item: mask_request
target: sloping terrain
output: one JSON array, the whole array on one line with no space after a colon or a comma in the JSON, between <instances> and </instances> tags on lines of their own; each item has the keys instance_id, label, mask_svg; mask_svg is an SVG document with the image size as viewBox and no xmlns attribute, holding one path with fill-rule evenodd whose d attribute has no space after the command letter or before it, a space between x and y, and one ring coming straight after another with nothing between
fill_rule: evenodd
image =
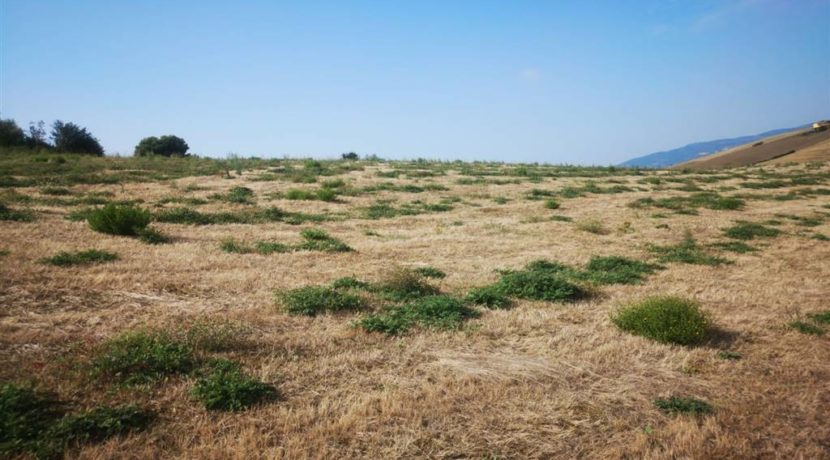
<instances>
[{"instance_id":1,"label":"sloping terrain","mask_svg":"<svg viewBox=\"0 0 830 460\"><path fill-rule=\"evenodd\" d=\"M736 147L725 151L699 158L672 166L676 168L713 169L746 166L774 161L778 163L797 162L824 161L830 160L830 130L815 130L811 127L790 133L770 137Z\"/></svg>"},{"instance_id":2,"label":"sloping terrain","mask_svg":"<svg viewBox=\"0 0 830 460\"><path fill-rule=\"evenodd\" d=\"M595 458L599 459L742 458L828 458L830 387L830 310L827 281L830 277L830 165L775 166L718 171L663 171L478 163L77 157L70 155L5 155L0 152L0 412L0 458L29 458L49 447L54 458L295 459L346 458ZM620 308L652 296L673 296L698 304L711 323L693 344L662 341L629 332L614 320ZM133 219L158 231L126 237L100 232L105 205L144 210ZM39 409L38 401L62 401L66 416Z\"/></svg>"},{"instance_id":3,"label":"sloping terrain","mask_svg":"<svg viewBox=\"0 0 830 460\"><path fill-rule=\"evenodd\" d=\"M737 146L755 142L761 139L806 128L806 126L778 129L752 135L694 143L674 149L652 153L623 162L618 166L631 167L662 168L695 159L701 156L716 153Z\"/></svg>"}]
</instances>

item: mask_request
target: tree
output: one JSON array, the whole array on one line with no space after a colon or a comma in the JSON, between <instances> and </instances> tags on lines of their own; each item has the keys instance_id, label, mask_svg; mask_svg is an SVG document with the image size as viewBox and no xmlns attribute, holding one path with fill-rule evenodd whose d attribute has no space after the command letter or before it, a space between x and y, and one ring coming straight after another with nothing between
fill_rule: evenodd
<instances>
[{"instance_id":1,"label":"tree","mask_svg":"<svg viewBox=\"0 0 830 460\"><path fill-rule=\"evenodd\" d=\"M341 154L342 159L347 160L358 160L359 158L358 154L354 152L348 152L350 153L345 153Z\"/></svg>"},{"instance_id":2,"label":"tree","mask_svg":"<svg viewBox=\"0 0 830 460\"><path fill-rule=\"evenodd\" d=\"M26 137L24 132L16 123L13 119L0 119L0 146L5 147L23 146L26 142Z\"/></svg>"},{"instance_id":3,"label":"tree","mask_svg":"<svg viewBox=\"0 0 830 460\"><path fill-rule=\"evenodd\" d=\"M104 150L99 142L87 129L70 122L66 124L59 119L53 123L51 135L55 149L60 152L72 153L89 154L100 156L104 156Z\"/></svg>"},{"instance_id":4,"label":"tree","mask_svg":"<svg viewBox=\"0 0 830 460\"><path fill-rule=\"evenodd\" d=\"M174 135L166 135L159 137L152 136L142 139L135 148L134 153L135 156L142 156L159 155L168 157L173 156L185 156L189 147L185 140Z\"/></svg>"},{"instance_id":5,"label":"tree","mask_svg":"<svg viewBox=\"0 0 830 460\"><path fill-rule=\"evenodd\" d=\"M36 123L34 122L29 122L29 134L27 135L26 142L30 148L43 148L48 149L52 147L46 140L46 133L45 124L42 120Z\"/></svg>"}]
</instances>

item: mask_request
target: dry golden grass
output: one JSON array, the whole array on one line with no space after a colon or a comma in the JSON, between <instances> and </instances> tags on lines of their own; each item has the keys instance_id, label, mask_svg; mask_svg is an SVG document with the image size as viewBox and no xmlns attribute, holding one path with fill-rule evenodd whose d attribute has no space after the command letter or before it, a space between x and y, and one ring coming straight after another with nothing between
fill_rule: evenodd
<instances>
[{"instance_id":1,"label":"dry golden grass","mask_svg":"<svg viewBox=\"0 0 830 460\"><path fill-rule=\"evenodd\" d=\"M190 177L174 181L74 187L78 190L110 190L119 198L142 198L147 206L194 183L209 189L188 194L201 197L239 185L254 189L259 205L275 204L289 211L318 212L354 211L383 197L434 202L453 194L465 200L449 212L375 220L353 218L316 225L356 249L346 253L294 252L268 255L223 253L218 246L223 238L297 243L301 227L283 223L194 226L154 223L174 244L148 246L133 239L96 234L83 223L64 220L67 209L38 206L35 222L0 222L2 245L11 252L0 260L0 380L31 381L81 405L130 401L155 410L161 418L147 431L83 447L71 456L98 458L830 458L830 339L801 334L786 327L793 317L830 308L830 243L809 238L793 221L780 225L785 235L752 244L761 250L746 254L723 253L735 264L716 266L670 264L640 285L603 286L600 297L567 305L519 301L514 309L489 311L454 332L417 331L395 338L361 332L349 325L359 314L322 315L313 318L289 316L274 307L274 290L326 283L347 275L375 281L396 266L434 266L448 273L440 289L457 295L495 280L497 268L517 268L540 257L580 266L596 255L617 255L649 260L648 244L671 244L688 229L702 245L722 239L721 230L738 220L763 221L781 214L810 215L829 212L827 195L788 201L750 200L743 211L699 210L699 214L652 218L659 209L635 209L625 206L636 198L686 195L675 191L640 191L565 199L555 212L523 197L532 188L556 189L585 182L574 177L506 185L457 185L457 173L419 181L445 184L451 191L410 194L393 192L342 198L341 202L267 200L264 194L304 186L287 182L249 182L255 171L235 178ZM203 317L236 321L250 327L245 345L223 354L241 361L254 376L279 387L280 400L239 413L209 413L189 397L192 380L181 378L147 389L112 388L88 378L81 365L98 343L123 331L149 326L177 330ZM664 345L617 331L608 317L623 302L653 294L673 294L697 299L714 318L720 332L709 343L696 349ZM119 254L117 262L78 268L58 268L36 262L61 250L76 251L95 247ZM652 399L673 394L690 395L712 402L715 414L699 418L666 416L653 406ZM381 179L373 166L338 177L361 186L386 181L413 183L408 179ZM578 230L576 222L599 219L610 232L602 236ZM743 359L729 362L715 357L721 348L739 352ZM239 206L218 202L198 207L202 210L234 209ZM638 175L612 178L637 188ZM808 231L830 234L830 219ZM571 216L573 223L547 220L553 214ZM738 185L742 179L732 178L708 186ZM781 167L776 173L801 173L803 169ZM496 195L511 198L506 204L495 204Z\"/></svg>"}]
</instances>

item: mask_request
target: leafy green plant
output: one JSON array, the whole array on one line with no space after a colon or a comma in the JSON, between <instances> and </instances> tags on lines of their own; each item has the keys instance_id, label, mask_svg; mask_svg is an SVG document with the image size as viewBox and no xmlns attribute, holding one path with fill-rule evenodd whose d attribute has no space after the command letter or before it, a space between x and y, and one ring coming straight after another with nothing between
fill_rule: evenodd
<instances>
[{"instance_id":1,"label":"leafy green plant","mask_svg":"<svg viewBox=\"0 0 830 460\"><path fill-rule=\"evenodd\" d=\"M559 209L561 204L557 201L553 199L547 199L544 204L546 209Z\"/></svg>"},{"instance_id":2,"label":"leafy green plant","mask_svg":"<svg viewBox=\"0 0 830 460\"><path fill-rule=\"evenodd\" d=\"M89 226L94 230L103 233L115 235L130 236L138 236L143 229L150 223L150 214L146 211L135 206L127 205L108 204L102 208L94 210L87 218Z\"/></svg>"},{"instance_id":3,"label":"leafy green plant","mask_svg":"<svg viewBox=\"0 0 830 460\"><path fill-rule=\"evenodd\" d=\"M744 240L751 240L757 237L773 237L778 236L781 232L780 230L762 225L758 223L744 222L742 221L735 224L735 225L724 230L725 236L735 239Z\"/></svg>"},{"instance_id":4,"label":"leafy green plant","mask_svg":"<svg viewBox=\"0 0 830 460\"><path fill-rule=\"evenodd\" d=\"M664 412L671 415L685 414L694 415L705 415L713 412L712 406L708 403L699 399L687 397L672 396L668 398L658 398L653 401L654 405L659 409Z\"/></svg>"},{"instance_id":5,"label":"leafy green plant","mask_svg":"<svg viewBox=\"0 0 830 460\"><path fill-rule=\"evenodd\" d=\"M240 364L233 361L221 359L223 360L213 360L208 366L208 372L197 380L192 392L193 396L203 404L206 409L210 410L233 411L240 411L260 402L277 398L277 389L272 385L264 383L245 374Z\"/></svg>"},{"instance_id":6,"label":"leafy green plant","mask_svg":"<svg viewBox=\"0 0 830 460\"><path fill-rule=\"evenodd\" d=\"M146 227L138 231L139 240L147 244L156 245L162 244L166 244L171 242L171 238L165 235L156 229L151 227Z\"/></svg>"},{"instance_id":7,"label":"leafy green plant","mask_svg":"<svg viewBox=\"0 0 830 460\"><path fill-rule=\"evenodd\" d=\"M660 262L677 262L690 264L707 265L719 265L729 263L727 259L709 254L696 243L690 232L686 232L684 238L681 242L674 245L664 246L650 245L649 250L656 255Z\"/></svg>"},{"instance_id":8,"label":"leafy green plant","mask_svg":"<svg viewBox=\"0 0 830 460\"><path fill-rule=\"evenodd\" d=\"M141 330L128 332L107 341L103 345L92 361L92 367L96 374L108 378L128 384L136 384L151 383L170 375L188 373L195 366L195 359L190 348L184 343L175 339L165 332L148 330Z\"/></svg>"},{"instance_id":9,"label":"leafy green plant","mask_svg":"<svg viewBox=\"0 0 830 460\"><path fill-rule=\"evenodd\" d=\"M59 266L66 266L89 265L113 261L118 259L118 255L105 251L93 249L89 250L71 253L63 251L51 257L41 259L41 262L52 265Z\"/></svg>"},{"instance_id":10,"label":"leafy green plant","mask_svg":"<svg viewBox=\"0 0 830 460\"><path fill-rule=\"evenodd\" d=\"M23 211L15 210L0 202L0 221L9 221L28 222L34 220L34 215L29 211Z\"/></svg>"},{"instance_id":11,"label":"leafy green plant","mask_svg":"<svg viewBox=\"0 0 830 460\"><path fill-rule=\"evenodd\" d=\"M403 305L390 307L379 313L369 315L357 321L356 325L369 332L380 332L390 335L396 335L404 333L416 325L424 328L444 330L458 329L463 322L467 319L479 316L478 312L464 305L462 301L453 297L442 295L435 295L418 298Z\"/></svg>"},{"instance_id":12,"label":"leafy green plant","mask_svg":"<svg viewBox=\"0 0 830 460\"><path fill-rule=\"evenodd\" d=\"M129 405L116 407L106 406L101 406L76 414L67 415L49 429L45 436L49 446L46 450L58 453L72 445L93 442L99 442L112 437L144 429L155 419L154 414L134 406Z\"/></svg>"},{"instance_id":13,"label":"leafy green plant","mask_svg":"<svg viewBox=\"0 0 830 460\"><path fill-rule=\"evenodd\" d=\"M395 269L387 274L373 289L385 298L395 301L406 301L428 296L433 296L438 294L439 290L430 284L420 275L412 270L402 269Z\"/></svg>"},{"instance_id":14,"label":"leafy green plant","mask_svg":"<svg viewBox=\"0 0 830 460\"><path fill-rule=\"evenodd\" d=\"M828 311L819 312L808 315L810 319L819 324L830 324L830 310L826 310Z\"/></svg>"},{"instance_id":15,"label":"leafy green plant","mask_svg":"<svg viewBox=\"0 0 830 460\"><path fill-rule=\"evenodd\" d=\"M793 329L804 334L810 335L814 335L819 336L824 334L824 329L821 327L813 323L799 320L790 323L789 326Z\"/></svg>"},{"instance_id":16,"label":"leafy green plant","mask_svg":"<svg viewBox=\"0 0 830 460\"><path fill-rule=\"evenodd\" d=\"M321 229L313 229L309 228L301 231L301 237L305 240L298 247L305 250L332 252L345 252L352 251L352 248L341 241L329 235L328 233Z\"/></svg>"},{"instance_id":17,"label":"leafy green plant","mask_svg":"<svg viewBox=\"0 0 830 460\"><path fill-rule=\"evenodd\" d=\"M740 241L727 241L725 242L720 242L712 244L713 247L723 250L738 253L743 253L754 252L758 250L756 248Z\"/></svg>"},{"instance_id":18,"label":"leafy green plant","mask_svg":"<svg viewBox=\"0 0 830 460\"><path fill-rule=\"evenodd\" d=\"M34 449L42 436L64 413L63 406L54 395L35 391L34 389L10 383L2 383L0 387L0 454L12 454Z\"/></svg>"},{"instance_id":19,"label":"leafy green plant","mask_svg":"<svg viewBox=\"0 0 830 460\"><path fill-rule=\"evenodd\" d=\"M349 289L364 290L370 288L370 284L366 282L360 280L354 277L344 277L336 280L331 284L332 288L337 289Z\"/></svg>"},{"instance_id":20,"label":"leafy green plant","mask_svg":"<svg viewBox=\"0 0 830 460\"><path fill-rule=\"evenodd\" d=\"M663 343L682 345L695 345L704 341L708 336L711 326L711 321L708 315L701 310L697 302L679 297L668 296L649 297L622 308L612 316L612 322L622 330L636 335L641 336Z\"/></svg>"},{"instance_id":21,"label":"leafy green plant","mask_svg":"<svg viewBox=\"0 0 830 460\"><path fill-rule=\"evenodd\" d=\"M602 257L593 257L587 265L585 271L578 275L580 278L589 280L601 284L636 284L642 282L647 275L655 272L660 266L618 256L606 256Z\"/></svg>"},{"instance_id":22,"label":"leafy green plant","mask_svg":"<svg viewBox=\"0 0 830 460\"><path fill-rule=\"evenodd\" d=\"M465 298L465 301L476 305L480 305L492 309L503 309L510 308L513 304L512 300L500 290L498 286L494 285L490 285L471 289Z\"/></svg>"},{"instance_id":23,"label":"leafy green plant","mask_svg":"<svg viewBox=\"0 0 830 460\"><path fill-rule=\"evenodd\" d=\"M255 243L254 248L257 253L264 255L275 253L283 253L292 251L292 248L288 245L277 242L259 241Z\"/></svg>"},{"instance_id":24,"label":"leafy green plant","mask_svg":"<svg viewBox=\"0 0 830 460\"><path fill-rule=\"evenodd\" d=\"M291 314L299 314L309 316L313 316L327 312L355 311L365 308L365 303L359 296L328 287L316 286L308 286L283 292L278 295L278 299L283 305L286 311Z\"/></svg>"}]
</instances>

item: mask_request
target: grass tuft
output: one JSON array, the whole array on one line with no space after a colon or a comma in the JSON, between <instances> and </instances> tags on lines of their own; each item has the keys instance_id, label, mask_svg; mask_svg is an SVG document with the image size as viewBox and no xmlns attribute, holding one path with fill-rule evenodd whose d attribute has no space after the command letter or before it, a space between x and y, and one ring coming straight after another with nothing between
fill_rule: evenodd
<instances>
[{"instance_id":1,"label":"grass tuft","mask_svg":"<svg viewBox=\"0 0 830 460\"><path fill-rule=\"evenodd\" d=\"M168 334L161 331L141 331L127 332L104 343L98 354L92 361L93 370L98 375L130 385L137 384L152 383L171 375L188 373L196 364L190 348L184 343L173 338Z\"/></svg>"},{"instance_id":2,"label":"grass tuft","mask_svg":"<svg viewBox=\"0 0 830 460\"><path fill-rule=\"evenodd\" d=\"M686 414L693 415L705 415L713 412L712 406L707 402L691 397L682 397L672 396L668 398L659 398L654 400L653 403L656 407L665 413L672 415Z\"/></svg>"},{"instance_id":3,"label":"grass tuft","mask_svg":"<svg viewBox=\"0 0 830 460\"><path fill-rule=\"evenodd\" d=\"M612 318L612 322L622 330L636 335L641 336L663 343L682 345L697 345L705 340L711 327L711 322L709 318L700 308L697 302L690 300L672 296L655 296L632 304L619 310Z\"/></svg>"},{"instance_id":4,"label":"grass tuft","mask_svg":"<svg viewBox=\"0 0 830 460\"><path fill-rule=\"evenodd\" d=\"M146 228L150 221L150 214L142 209L131 205L108 204L104 207L91 212L87 219L90 228L98 232L114 235L129 236L137 236Z\"/></svg>"},{"instance_id":5,"label":"grass tuft","mask_svg":"<svg viewBox=\"0 0 830 460\"><path fill-rule=\"evenodd\" d=\"M240 411L260 402L277 398L277 391L275 387L255 379L244 373L240 364L230 360L218 359L208 364L209 371L197 380L192 392L193 396L203 404L207 410L233 411Z\"/></svg>"},{"instance_id":6,"label":"grass tuft","mask_svg":"<svg viewBox=\"0 0 830 460\"><path fill-rule=\"evenodd\" d=\"M85 251L75 252L73 253L62 251L51 257L41 259L42 263L63 267L70 266L89 265L103 263L119 259L117 255L106 251L91 249Z\"/></svg>"},{"instance_id":7,"label":"grass tuft","mask_svg":"<svg viewBox=\"0 0 830 460\"><path fill-rule=\"evenodd\" d=\"M398 335L406 332L413 327L417 326L429 329L448 330L458 329L465 320L479 316L478 312L466 306L461 300L445 295L434 295L416 299L403 305L391 307L382 312L369 315L356 322L357 326L369 332L380 332L390 335Z\"/></svg>"},{"instance_id":8,"label":"grass tuft","mask_svg":"<svg viewBox=\"0 0 830 460\"><path fill-rule=\"evenodd\" d=\"M293 314L311 316L328 312L354 311L362 309L366 306L360 297L352 293L342 292L330 287L308 286L300 288L289 290L279 294L278 299L288 313Z\"/></svg>"}]
</instances>

